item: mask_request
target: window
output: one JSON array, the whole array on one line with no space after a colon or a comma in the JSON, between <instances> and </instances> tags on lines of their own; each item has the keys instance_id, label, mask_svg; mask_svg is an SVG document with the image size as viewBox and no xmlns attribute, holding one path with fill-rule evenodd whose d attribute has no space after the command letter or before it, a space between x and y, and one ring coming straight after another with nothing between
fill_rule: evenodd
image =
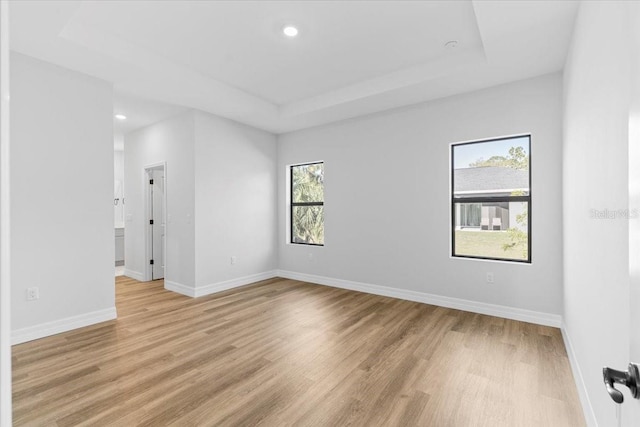
<instances>
[{"instance_id":1,"label":"window","mask_svg":"<svg viewBox=\"0 0 640 427\"><path fill-rule=\"evenodd\" d=\"M290 166L290 217L291 221L290 228L290 243L316 245L324 245L324 162L313 163Z\"/></svg>"},{"instance_id":2,"label":"window","mask_svg":"<svg viewBox=\"0 0 640 427\"><path fill-rule=\"evenodd\" d=\"M485 141L451 144L451 178L452 256L459 257L512 261L531 263L531 213L530 136L519 136Z\"/></svg>"}]
</instances>

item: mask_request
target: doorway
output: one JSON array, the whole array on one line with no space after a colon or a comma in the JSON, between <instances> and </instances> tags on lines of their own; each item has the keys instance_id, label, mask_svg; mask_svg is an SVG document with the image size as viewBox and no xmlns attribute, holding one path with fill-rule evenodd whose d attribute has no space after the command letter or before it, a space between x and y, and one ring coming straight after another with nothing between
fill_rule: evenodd
<instances>
[{"instance_id":1,"label":"doorway","mask_svg":"<svg viewBox=\"0 0 640 427\"><path fill-rule=\"evenodd\" d=\"M165 163L145 167L146 208L146 212L145 216L146 220L146 257L147 267L145 273L145 281L163 279L165 275L166 253L166 170Z\"/></svg>"}]
</instances>

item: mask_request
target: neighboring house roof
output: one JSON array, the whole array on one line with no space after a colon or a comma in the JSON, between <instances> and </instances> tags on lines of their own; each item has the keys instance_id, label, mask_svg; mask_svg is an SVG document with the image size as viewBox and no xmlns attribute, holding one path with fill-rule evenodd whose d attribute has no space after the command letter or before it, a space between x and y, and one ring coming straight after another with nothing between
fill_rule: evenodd
<instances>
[{"instance_id":1,"label":"neighboring house roof","mask_svg":"<svg viewBox=\"0 0 640 427\"><path fill-rule=\"evenodd\" d=\"M491 193L502 192L510 192L514 190L529 189L529 171L502 167L476 167L472 168L454 169L454 193L478 193L487 192Z\"/></svg>"}]
</instances>

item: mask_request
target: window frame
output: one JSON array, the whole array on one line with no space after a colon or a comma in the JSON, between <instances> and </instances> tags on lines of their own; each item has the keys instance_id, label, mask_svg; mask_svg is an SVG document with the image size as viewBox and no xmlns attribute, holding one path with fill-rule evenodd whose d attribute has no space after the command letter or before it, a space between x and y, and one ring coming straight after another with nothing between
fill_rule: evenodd
<instances>
[{"instance_id":1,"label":"window frame","mask_svg":"<svg viewBox=\"0 0 640 427\"><path fill-rule=\"evenodd\" d=\"M451 226L451 257L456 258L471 259L528 264L532 264L532 176L531 133L511 136L501 137L455 143L450 143L450 181L451 185L450 192ZM455 147L467 145L487 143L521 138L527 138L529 143L529 150L528 154L529 164L528 172L529 188L528 195L524 196L490 196L468 197L455 197L455 155L454 153ZM499 203L502 202L527 202L527 259L499 258L456 254L456 204L467 203Z\"/></svg>"},{"instance_id":2,"label":"window frame","mask_svg":"<svg viewBox=\"0 0 640 427\"><path fill-rule=\"evenodd\" d=\"M315 161L313 162L309 162L289 165L289 244L303 245L307 246L324 247L324 240L322 244L314 243L310 243L294 242L294 207L316 206L320 206L324 207L324 181L323 184L323 201L319 202L293 202L293 169L297 167L322 164L324 168L324 161ZM323 221L323 228L324 226L324 219Z\"/></svg>"}]
</instances>

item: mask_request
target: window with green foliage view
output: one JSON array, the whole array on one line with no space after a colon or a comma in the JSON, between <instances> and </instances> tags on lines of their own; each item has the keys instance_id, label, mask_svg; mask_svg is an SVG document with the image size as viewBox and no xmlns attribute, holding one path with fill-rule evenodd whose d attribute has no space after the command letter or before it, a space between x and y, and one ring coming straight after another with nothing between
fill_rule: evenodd
<instances>
[{"instance_id":1,"label":"window with green foliage view","mask_svg":"<svg viewBox=\"0 0 640 427\"><path fill-rule=\"evenodd\" d=\"M451 145L451 180L452 256L457 257L512 261L531 263L531 186L530 153L531 137L527 135L453 144Z\"/></svg>"},{"instance_id":2,"label":"window with green foliage view","mask_svg":"<svg viewBox=\"0 0 640 427\"><path fill-rule=\"evenodd\" d=\"M291 220L290 243L313 245L324 245L324 162L314 163L290 166L290 216Z\"/></svg>"}]
</instances>

